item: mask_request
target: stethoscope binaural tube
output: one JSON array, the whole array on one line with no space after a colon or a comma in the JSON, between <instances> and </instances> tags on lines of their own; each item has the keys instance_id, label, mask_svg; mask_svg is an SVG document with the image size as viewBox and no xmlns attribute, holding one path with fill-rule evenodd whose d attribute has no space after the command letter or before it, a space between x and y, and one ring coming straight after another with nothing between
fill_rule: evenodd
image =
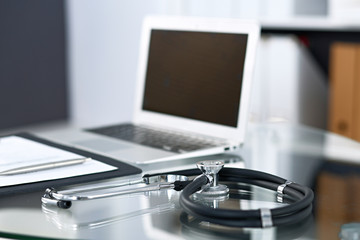
<instances>
[{"instance_id":1,"label":"stethoscope binaural tube","mask_svg":"<svg viewBox=\"0 0 360 240\"><path fill-rule=\"evenodd\" d=\"M190 176L194 173L199 174L199 172L191 170L191 171L186 170L178 172L188 174L186 175L176 175L171 173L151 175L144 175L141 179L132 181L126 181L121 183L111 184L103 186L103 185L97 187L91 186L76 187L72 189L64 190L59 192L54 188L47 188L41 200L44 205L51 206L55 206L63 209L67 209L71 207L73 201L92 200L130 194L145 192L156 191L164 189L172 189L176 191L181 191L185 186L191 182L187 177ZM119 190L116 188L134 185L145 184L145 186ZM110 190L115 189L117 190L101 193L96 192L100 190ZM90 194L86 193L88 192L93 192Z\"/></svg>"},{"instance_id":2,"label":"stethoscope binaural tube","mask_svg":"<svg viewBox=\"0 0 360 240\"><path fill-rule=\"evenodd\" d=\"M227 168L223 168L219 175L220 181L242 183L246 183L277 191L282 190L281 194L288 195L297 200L295 202L285 206L272 209L242 210L236 210L213 208L194 201L190 196L195 193L204 185L208 183L208 178L204 175L195 179L195 180L184 188L180 196L180 204L186 213L193 216L208 222L233 227L269 227L295 223L304 219L312 213L312 202L314 196L312 190L304 186L294 183L289 182L282 178L262 172L247 169Z\"/></svg>"}]
</instances>

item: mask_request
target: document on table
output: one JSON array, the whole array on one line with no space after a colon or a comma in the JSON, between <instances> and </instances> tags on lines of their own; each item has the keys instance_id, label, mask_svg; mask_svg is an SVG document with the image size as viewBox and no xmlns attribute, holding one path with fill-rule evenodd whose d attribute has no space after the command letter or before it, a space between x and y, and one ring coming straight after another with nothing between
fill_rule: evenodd
<instances>
[{"instance_id":1,"label":"document on table","mask_svg":"<svg viewBox=\"0 0 360 240\"><path fill-rule=\"evenodd\" d=\"M0 172L15 168L31 166L46 163L53 163L70 159L87 158L84 156L54 147L18 136L8 136L0 138ZM51 180L59 179L78 176L109 171L117 169L118 168L104 163L95 159L91 159L79 164L68 166L58 167L51 169L41 170L32 172L0 176L0 187Z\"/></svg>"}]
</instances>

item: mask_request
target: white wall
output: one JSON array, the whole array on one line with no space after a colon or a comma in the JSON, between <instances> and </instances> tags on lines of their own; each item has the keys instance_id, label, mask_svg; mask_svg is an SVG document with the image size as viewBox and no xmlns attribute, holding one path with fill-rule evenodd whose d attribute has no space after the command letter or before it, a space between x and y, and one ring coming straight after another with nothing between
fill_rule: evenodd
<instances>
[{"instance_id":1,"label":"white wall","mask_svg":"<svg viewBox=\"0 0 360 240\"><path fill-rule=\"evenodd\" d=\"M300 41L293 36L273 36L262 37L259 44L257 60L255 71L254 82L251 95L252 99L250 111L250 121L255 122L286 122L294 124L304 124L320 128L326 128L328 90L327 81L325 76L318 65Z\"/></svg>"},{"instance_id":2,"label":"white wall","mask_svg":"<svg viewBox=\"0 0 360 240\"><path fill-rule=\"evenodd\" d=\"M144 15L162 13L161 0L133 0L129 1L107 0L98 1L94 0L67 1L68 19L69 60L70 108L70 113L73 125L84 127L129 120L132 115L131 107L133 103L134 87L136 72L141 23Z\"/></svg>"}]
</instances>

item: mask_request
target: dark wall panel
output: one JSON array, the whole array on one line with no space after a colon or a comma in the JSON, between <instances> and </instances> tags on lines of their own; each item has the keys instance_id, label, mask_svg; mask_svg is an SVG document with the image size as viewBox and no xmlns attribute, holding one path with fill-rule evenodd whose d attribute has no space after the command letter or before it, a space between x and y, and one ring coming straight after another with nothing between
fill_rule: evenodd
<instances>
[{"instance_id":1,"label":"dark wall panel","mask_svg":"<svg viewBox=\"0 0 360 240\"><path fill-rule=\"evenodd\" d=\"M56 0L0 0L0 129L53 120L66 119L68 115L67 110L66 54L64 7L64 1Z\"/></svg>"}]
</instances>

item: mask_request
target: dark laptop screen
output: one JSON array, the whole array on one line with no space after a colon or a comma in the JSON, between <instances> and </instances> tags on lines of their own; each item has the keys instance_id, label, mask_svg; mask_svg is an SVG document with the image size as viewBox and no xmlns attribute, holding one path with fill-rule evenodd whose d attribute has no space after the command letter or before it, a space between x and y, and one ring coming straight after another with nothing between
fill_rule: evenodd
<instances>
[{"instance_id":1,"label":"dark laptop screen","mask_svg":"<svg viewBox=\"0 0 360 240\"><path fill-rule=\"evenodd\" d=\"M237 125L242 83L247 40L247 34L237 34L183 31L152 30L150 42L143 106L145 110L229 126L236 127Z\"/></svg>"}]
</instances>

